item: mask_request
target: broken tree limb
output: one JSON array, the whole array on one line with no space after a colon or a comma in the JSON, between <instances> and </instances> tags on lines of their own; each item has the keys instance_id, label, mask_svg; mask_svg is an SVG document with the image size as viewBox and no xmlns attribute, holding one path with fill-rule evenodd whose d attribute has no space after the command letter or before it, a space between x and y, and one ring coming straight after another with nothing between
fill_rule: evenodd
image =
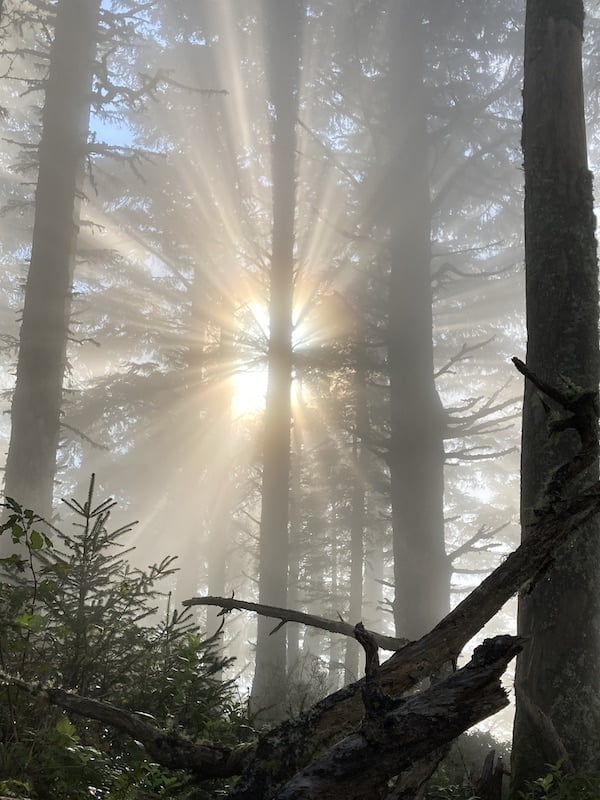
<instances>
[{"instance_id":1,"label":"broken tree limb","mask_svg":"<svg viewBox=\"0 0 600 800\"><path fill-rule=\"evenodd\" d=\"M374 742L360 731L351 734L299 772L273 795L274 800L346 800L362 800L382 798L388 794L388 783L391 778L453 739L471 726L508 705L508 697L499 680L510 660L521 650L523 640L518 637L499 636L487 640L475 650L473 657L467 665L440 683L419 694L396 702L396 707L380 716L381 734ZM231 798L236 798L235 789Z\"/></svg>"},{"instance_id":2,"label":"broken tree limb","mask_svg":"<svg viewBox=\"0 0 600 800\"><path fill-rule=\"evenodd\" d=\"M558 504L562 504L567 486L575 486L575 481L599 460L598 420L600 411L597 387L585 389L568 384L560 390L544 381L527 367L520 359L513 357L512 361L516 368L544 395L560 406L566 413L556 419L548 419L548 429L550 434L571 429L576 431L580 439L581 446L579 451L571 460L555 469L548 480L545 492L546 504L543 509L537 509L538 514L542 511L550 514Z\"/></svg>"},{"instance_id":3,"label":"broken tree limb","mask_svg":"<svg viewBox=\"0 0 600 800\"><path fill-rule=\"evenodd\" d=\"M380 666L380 676L383 691L394 696L399 696L446 663L456 659L464 647L514 594L541 576L553 559L555 551L589 519L600 511L600 483L596 483L589 491L571 499L553 516L544 516L521 545L512 553L476 588L429 633L416 642L409 643ZM321 700L297 720L286 721L261 737L254 758L236 786L235 800L252 800L257 797L269 797L276 787L286 782L312 758L358 726L362 716L361 692L363 681L358 681ZM276 761L272 757L275 742L280 756Z\"/></svg>"},{"instance_id":4,"label":"broken tree limb","mask_svg":"<svg viewBox=\"0 0 600 800\"><path fill-rule=\"evenodd\" d=\"M56 688L31 684L15 676L0 672L0 684L12 685L19 689L73 714L98 721L124 733L142 744L150 756L160 764L171 769L185 769L201 779L222 778L238 774L243 769L248 753L248 748L244 746L237 748L195 743L172 732L164 731L152 723L148 715L122 709L106 702L82 696Z\"/></svg>"},{"instance_id":5,"label":"broken tree limb","mask_svg":"<svg viewBox=\"0 0 600 800\"><path fill-rule=\"evenodd\" d=\"M362 696L365 711L361 728L362 735L371 743L375 743L380 736L386 736L385 730L382 726L382 717L402 700L396 701L382 691L380 681L378 648L375 639L364 627L362 623L358 623L355 627L355 637L365 652L365 677L362 688Z\"/></svg>"},{"instance_id":6,"label":"broken tree limb","mask_svg":"<svg viewBox=\"0 0 600 800\"><path fill-rule=\"evenodd\" d=\"M203 597L196 597L183 601L183 606L190 607L196 605L209 605L221 607L222 613L234 610L247 610L263 616L279 619L282 623L293 622L347 636L355 637L355 628L353 624L346 623L342 620L334 620L289 609L228 598L215 596L205 596ZM409 640L385 635L371 631L367 631L375 640L378 647L390 651L395 651L406 645Z\"/></svg>"}]
</instances>

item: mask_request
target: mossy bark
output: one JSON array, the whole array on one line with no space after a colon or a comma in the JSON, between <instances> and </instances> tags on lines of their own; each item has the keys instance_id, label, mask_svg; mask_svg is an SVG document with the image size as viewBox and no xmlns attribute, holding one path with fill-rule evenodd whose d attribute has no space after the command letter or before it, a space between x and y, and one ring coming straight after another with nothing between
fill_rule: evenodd
<instances>
[{"instance_id":1,"label":"mossy bark","mask_svg":"<svg viewBox=\"0 0 600 800\"><path fill-rule=\"evenodd\" d=\"M20 337L16 384L11 411L12 428L5 475L5 494L44 515L51 514L59 433L74 263L79 221L79 207L92 92L92 78L98 32L99 0L63 0L58 4L43 111L31 260L27 279Z\"/></svg>"},{"instance_id":2,"label":"mossy bark","mask_svg":"<svg viewBox=\"0 0 600 800\"><path fill-rule=\"evenodd\" d=\"M599 380L598 324L598 277L591 177L587 164L581 60L583 4L577 0L528 0L526 17L523 140L525 176L525 213L527 320L527 367L540 378L562 390L597 392ZM598 522L594 521L577 541L562 548L547 576L519 598L519 633L529 641L518 661L516 681L517 710L515 723L512 772L514 797L526 780L545 774L549 758L525 700L530 701L550 718L577 770L600 769L597 733L600 722L599 681L600 643L600 539ZM541 514L557 499L545 496L553 474L576 454L582 443L572 428L553 433L548 407L529 380L526 384L523 419L521 513L524 539ZM598 474L598 459L572 486L563 481L559 488L559 501L595 480Z\"/></svg>"}]
</instances>

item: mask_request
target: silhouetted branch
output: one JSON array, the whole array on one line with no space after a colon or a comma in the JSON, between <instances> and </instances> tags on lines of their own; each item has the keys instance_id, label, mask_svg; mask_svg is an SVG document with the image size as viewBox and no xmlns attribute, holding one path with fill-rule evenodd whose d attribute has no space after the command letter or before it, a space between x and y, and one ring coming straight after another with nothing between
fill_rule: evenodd
<instances>
[{"instance_id":1,"label":"silhouetted branch","mask_svg":"<svg viewBox=\"0 0 600 800\"><path fill-rule=\"evenodd\" d=\"M491 448L474 446L457 449L452 451L445 452L445 462L452 464L451 459L457 461L476 461L500 458L513 452L518 448L513 447L502 450L492 450Z\"/></svg>"},{"instance_id":2,"label":"silhouetted branch","mask_svg":"<svg viewBox=\"0 0 600 800\"><path fill-rule=\"evenodd\" d=\"M476 548L476 543L488 540L506 528L509 523L505 523L493 529L484 525L479 528L476 533L467 540L448 555L448 559L452 562L467 553L475 551L480 552L483 550L488 551L489 547L492 543L488 542L487 546Z\"/></svg>"},{"instance_id":3,"label":"silhouetted branch","mask_svg":"<svg viewBox=\"0 0 600 800\"><path fill-rule=\"evenodd\" d=\"M547 506L537 511L554 512L553 505L562 501L565 486L572 484L585 470L597 463L599 451L598 424L600 405L597 386L591 388L577 386L571 380L560 377L564 387L559 389L549 384L534 373L519 358L513 357L512 361L515 366L539 391L557 404L566 412L555 419L548 418L548 430L549 434L573 430L577 432L581 443L580 449L574 458L556 469L548 482L546 490ZM548 412L551 411L542 400Z\"/></svg>"},{"instance_id":4,"label":"silhouetted branch","mask_svg":"<svg viewBox=\"0 0 600 800\"><path fill-rule=\"evenodd\" d=\"M472 353L490 343L495 339L494 335L488 339L482 342L471 344L463 343L459 351L454 356L450 357L444 365L434 372L434 378L438 378L442 375L450 372L453 365L468 359Z\"/></svg>"},{"instance_id":5,"label":"silhouetted branch","mask_svg":"<svg viewBox=\"0 0 600 800\"><path fill-rule=\"evenodd\" d=\"M246 610L264 616L278 619L282 622L276 626L273 632L289 621L355 638L355 626L340 620L334 620L289 609L243 601L230 598L208 596L206 597L196 597L183 601L184 606L204 605L219 606L224 614L234 610ZM373 637L379 647L386 650L395 651L404 646L408 640L384 635L370 631L366 632Z\"/></svg>"}]
</instances>

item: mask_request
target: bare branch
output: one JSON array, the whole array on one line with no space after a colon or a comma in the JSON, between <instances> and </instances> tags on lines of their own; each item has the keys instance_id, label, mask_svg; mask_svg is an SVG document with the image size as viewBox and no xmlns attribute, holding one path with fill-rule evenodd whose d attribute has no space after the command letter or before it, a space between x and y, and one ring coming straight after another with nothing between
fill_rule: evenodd
<instances>
[{"instance_id":1,"label":"bare branch","mask_svg":"<svg viewBox=\"0 0 600 800\"><path fill-rule=\"evenodd\" d=\"M490 546L478 548L474 546L479 542L490 539L506 528L509 523L507 522L495 528L490 528L484 525L480 526L476 533L448 555L448 559L452 562L468 552L486 550Z\"/></svg>"},{"instance_id":2,"label":"bare branch","mask_svg":"<svg viewBox=\"0 0 600 800\"><path fill-rule=\"evenodd\" d=\"M183 606L206 605L222 607L222 613L227 613L233 610L247 610L263 616L275 618L281 620L281 624L276 629L287 622L293 622L355 638L355 627L347 622L330 619L293 610L223 597L209 596L205 597L196 597L183 601ZM395 651L406 645L408 640L384 635L367 630L380 648L390 651Z\"/></svg>"},{"instance_id":3,"label":"bare branch","mask_svg":"<svg viewBox=\"0 0 600 800\"><path fill-rule=\"evenodd\" d=\"M451 372L452 366L469 358L471 353L485 346L493 341L495 337L493 336L482 342L471 344L463 343L459 351L454 356L450 357L444 365L434 372L434 377L436 379L445 374Z\"/></svg>"}]
</instances>

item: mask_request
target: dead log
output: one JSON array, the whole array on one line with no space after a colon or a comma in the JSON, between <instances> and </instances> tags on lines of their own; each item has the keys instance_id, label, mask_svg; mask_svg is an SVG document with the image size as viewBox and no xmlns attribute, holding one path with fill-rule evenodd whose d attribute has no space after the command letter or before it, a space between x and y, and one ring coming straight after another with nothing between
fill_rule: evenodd
<instances>
[{"instance_id":1,"label":"dead log","mask_svg":"<svg viewBox=\"0 0 600 800\"><path fill-rule=\"evenodd\" d=\"M367 708L365 721L359 730L343 739L299 772L273 795L273 800L350 800L379 800L388 797L388 781L400 772L408 769L476 723L508 705L508 697L499 680L510 661L522 647L522 639L510 636L500 636L486 641L476 649L470 663L445 680L416 695L401 699L388 698L389 706L381 711L376 722L371 708ZM247 795L234 789L231 800Z\"/></svg>"},{"instance_id":2,"label":"dead log","mask_svg":"<svg viewBox=\"0 0 600 800\"><path fill-rule=\"evenodd\" d=\"M552 560L557 549L600 509L600 482L588 491L566 502L559 511L542 519L523 543L429 633L399 650L380 667L382 689L388 694L397 697L450 661L455 661L464 647L518 590L524 590L541 576ZM236 800L252 800L270 797L277 787L283 785L318 754L325 751L358 726L363 714L361 695L363 681L358 681L324 698L298 719L285 721L260 738L253 758L237 785ZM273 758L273 752L278 752L278 758Z\"/></svg>"}]
</instances>

